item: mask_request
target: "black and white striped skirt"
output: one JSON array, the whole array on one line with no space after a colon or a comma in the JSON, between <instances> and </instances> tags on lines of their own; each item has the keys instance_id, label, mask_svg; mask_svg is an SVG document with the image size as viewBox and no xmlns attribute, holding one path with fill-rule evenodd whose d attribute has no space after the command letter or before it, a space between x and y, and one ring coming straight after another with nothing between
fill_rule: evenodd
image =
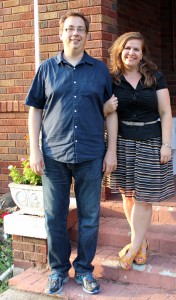
<instances>
[{"instance_id":1,"label":"black and white striped skirt","mask_svg":"<svg viewBox=\"0 0 176 300\"><path fill-rule=\"evenodd\" d=\"M117 148L117 169L109 176L104 178L104 184L111 189L111 192L115 192L119 191L127 197L134 197L136 201L142 201L151 203L163 201L170 198L174 195L174 185L173 166L171 161L165 164L160 164L160 160L161 138L153 138L149 140L143 141L138 141L125 139L121 137L118 137Z\"/></svg>"}]
</instances>

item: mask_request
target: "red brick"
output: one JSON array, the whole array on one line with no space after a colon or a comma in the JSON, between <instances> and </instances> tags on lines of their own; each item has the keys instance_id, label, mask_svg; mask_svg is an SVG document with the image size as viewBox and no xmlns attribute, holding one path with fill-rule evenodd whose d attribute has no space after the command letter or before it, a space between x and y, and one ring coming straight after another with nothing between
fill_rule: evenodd
<instances>
[{"instance_id":1,"label":"red brick","mask_svg":"<svg viewBox=\"0 0 176 300\"><path fill-rule=\"evenodd\" d=\"M10 73L6 74L6 79L10 79L15 78L15 79L19 78L23 78L23 76L22 72L8 72Z\"/></svg>"},{"instance_id":2,"label":"red brick","mask_svg":"<svg viewBox=\"0 0 176 300\"><path fill-rule=\"evenodd\" d=\"M43 245L35 245L35 252L37 253L41 253L46 255L47 253L47 248L45 244L45 246Z\"/></svg>"},{"instance_id":3,"label":"red brick","mask_svg":"<svg viewBox=\"0 0 176 300\"><path fill-rule=\"evenodd\" d=\"M9 150L9 153L12 154L17 154L26 155L27 153L26 154L26 149L19 148L15 147L11 147Z\"/></svg>"},{"instance_id":4,"label":"red brick","mask_svg":"<svg viewBox=\"0 0 176 300\"><path fill-rule=\"evenodd\" d=\"M1 168L9 166L8 165L8 163L3 161L0 161L0 166Z\"/></svg>"},{"instance_id":5,"label":"red brick","mask_svg":"<svg viewBox=\"0 0 176 300\"><path fill-rule=\"evenodd\" d=\"M21 268L25 270L31 267L35 267L35 263L34 262L21 260L14 259L13 263L15 268Z\"/></svg>"},{"instance_id":6,"label":"red brick","mask_svg":"<svg viewBox=\"0 0 176 300\"><path fill-rule=\"evenodd\" d=\"M18 21L14 21L13 23L13 27L16 28L30 27L31 25L31 20L27 20L23 21L22 20Z\"/></svg>"},{"instance_id":7,"label":"red brick","mask_svg":"<svg viewBox=\"0 0 176 300\"><path fill-rule=\"evenodd\" d=\"M15 126L15 125L17 126L20 125L18 126L22 125L20 126L26 125L26 120L16 120L18 119L13 120L9 119L4 119L6 120L0 120L0 125L7 126L7 125L10 126ZM11 102L10 104L12 104Z\"/></svg>"},{"instance_id":8,"label":"red brick","mask_svg":"<svg viewBox=\"0 0 176 300\"><path fill-rule=\"evenodd\" d=\"M9 66L5 65L1 65L1 71L3 72L7 72L5 73L10 72L11 72L15 70L15 68L16 67L12 66L7 65Z\"/></svg>"},{"instance_id":9,"label":"red brick","mask_svg":"<svg viewBox=\"0 0 176 300\"><path fill-rule=\"evenodd\" d=\"M8 179L8 175L0 174L0 181L7 181Z\"/></svg>"},{"instance_id":10,"label":"red brick","mask_svg":"<svg viewBox=\"0 0 176 300\"><path fill-rule=\"evenodd\" d=\"M0 154L4 154L8 153L8 148L6 147L1 147L0 150Z\"/></svg>"},{"instance_id":11,"label":"red brick","mask_svg":"<svg viewBox=\"0 0 176 300\"><path fill-rule=\"evenodd\" d=\"M2 141L4 140L0 140L0 147L7 146L5 147L15 146L15 141L10 141L6 140ZM2 124L1 121L0 123Z\"/></svg>"},{"instance_id":12,"label":"red brick","mask_svg":"<svg viewBox=\"0 0 176 300\"><path fill-rule=\"evenodd\" d=\"M24 258L24 253L21 251L19 251L13 250L13 258L16 260L23 260Z\"/></svg>"},{"instance_id":13,"label":"red brick","mask_svg":"<svg viewBox=\"0 0 176 300\"><path fill-rule=\"evenodd\" d=\"M21 3L20 2L19 0L10 0L12 1L7 1L4 3L4 7L12 7L17 6Z\"/></svg>"},{"instance_id":14,"label":"red brick","mask_svg":"<svg viewBox=\"0 0 176 300\"><path fill-rule=\"evenodd\" d=\"M29 251L33 252L34 250L34 244L26 243L24 242L14 241L14 239L12 245L14 250Z\"/></svg>"},{"instance_id":15,"label":"red brick","mask_svg":"<svg viewBox=\"0 0 176 300\"><path fill-rule=\"evenodd\" d=\"M0 133L0 139L4 140L8 138L6 137L9 135L2 133Z\"/></svg>"},{"instance_id":16,"label":"red brick","mask_svg":"<svg viewBox=\"0 0 176 300\"><path fill-rule=\"evenodd\" d=\"M23 237L23 241L26 242L36 244L42 245L46 245L46 239L33 238L29 237Z\"/></svg>"},{"instance_id":17,"label":"red brick","mask_svg":"<svg viewBox=\"0 0 176 300\"><path fill-rule=\"evenodd\" d=\"M9 43L6 45L6 49L9 50L21 49L24 48L24 44L22 43Z\"/></svg>"},{"instance_id":18,"label":"red brick","mask_svg":"<svg viewBox=\"0 0 176 300\"><path fill-rule=\"evenodd\" d=\"M14 111L18 111L19 109L19 105L18 101L14 101L13 104L13 109Z\"/></svg>"},{"instance_id":19,"label":"red brick","mask_svg":"<svg viewBox=\"0 0 176 300\"><path fill-rule=\"evenodd\" d=\"M24 252L24 258L26 261L30 261L37 262L45 263L47 262L47 258L46 255L37 253L29 252Z\"/></svg>"},{"instance_id":20,"label":"red brick","mask_svg":"<svg viewBox=\"0 0 176 300\"><path fill-rule=\"evenodd\" d=\"M6 58L13 57L13 51L1 51L1 56L2 58Z\"/></svg>"},{"instance_id":21,"label":"red brick","mask_svg":"<svg viewBox=\"0 0 176 300\"><path fill-rule=\"evenodd\" d=\"M6 102L1 102L0 104L1 104L0 108L1 112L7 111L6 110Z\"/></svg>"},{"instance_id":22,"label":"red brick","mask_svg":"<svg viewBox=\"0 0 176 300\"><path fill-rule=\"evenodd\" d=\"M4 188L5 190L5 188L8 189L9 189L8 184L8 175L7 177L4 182L3 180L2 183L2 188Z\"/></svg>"},{"instance_id":23,"label":"red brick","mask_svg":"<svg viewBox=\"0 0 176 300\"><path fill-rule=\"evenodd\" d=\"M13 58L8 58L6 59L6 63L10 65L21 64L25 63L24 62L24 58L22 57L11 57Z\"/></svg>"},{"instance_id":24,"label":"red brick","mask_svg":"<svg viewBox=\"0 0 176 300\"><path fill-rule=\"evenodd\" d=\"M101 6L97 6L93 7L85 7L80 9L80 11L86 15L96 15L101 14Z\"/></svg>"},{"instance_id":25,"label":"red brick","mask_svg":"<svg viewBox=\"0 0 176 300\"><path fill-rule=\"evenodd\" d=\"M34 13L32 12L24 12L26 13L21 13L20 16L20 20L24 20L33 19L34 15Z\"/></svg>"},{"instance_id":26,"label":"red brick","mask_svg":"<svg viewBox=\"0 0 176 300\"><path fill-rule=\"evenodd\" d=\"M25 104L23 102L19 102L19 111L23 112L24 110L25 112ZM25 98L23 94L22 98L24 99ZM25 123L26 125L26 122Z\"/></svg>"}]
</instances>

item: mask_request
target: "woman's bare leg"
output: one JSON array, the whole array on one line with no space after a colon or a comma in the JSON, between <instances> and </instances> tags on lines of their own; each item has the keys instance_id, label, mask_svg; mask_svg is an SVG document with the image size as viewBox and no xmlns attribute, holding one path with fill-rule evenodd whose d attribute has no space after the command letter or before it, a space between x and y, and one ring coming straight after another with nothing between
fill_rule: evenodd
<instances>
[{"instance_id":1,"label":"woman's bare leg","mask_svg":"<svg viewBox=\"0 0 176 300\"><path fill-rule=\"evenodd\" d=\"M123 196L122 195L123 200L123 204L124 210L126 217L131 229L131 247L136 253L138 252L140 248L142 243L146 241L146 234L151 221L152 211L152 204L147 203L143 202L138 202L134 201L132 197L131 198ZM129 250L126 255L127 258L131 256L131 252ZM142 253L146 253L146 247L145 246Z\"/></svg>"}]
</instances>

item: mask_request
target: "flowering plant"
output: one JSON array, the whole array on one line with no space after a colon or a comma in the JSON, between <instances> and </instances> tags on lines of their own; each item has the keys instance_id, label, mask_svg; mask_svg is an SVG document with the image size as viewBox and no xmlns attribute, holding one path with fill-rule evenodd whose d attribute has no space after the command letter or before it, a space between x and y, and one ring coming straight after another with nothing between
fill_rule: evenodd
<instances>
[{"instance_id":1,"label":"flowering plant","mask_svg":"<svg viewBox=\"0 0 176 300\"><path fill-rule=\"evenodd\" d=\"M26 158L22 158L21 161L22 172L19 171L16 166L10 165L8 168L10 172L9 171L9 176L12 178L13 182L18 183L34 185L42 185L42 183L41 176L35 173L30 167L29 158L25 159Z\"/></svg>"}]
</instances>

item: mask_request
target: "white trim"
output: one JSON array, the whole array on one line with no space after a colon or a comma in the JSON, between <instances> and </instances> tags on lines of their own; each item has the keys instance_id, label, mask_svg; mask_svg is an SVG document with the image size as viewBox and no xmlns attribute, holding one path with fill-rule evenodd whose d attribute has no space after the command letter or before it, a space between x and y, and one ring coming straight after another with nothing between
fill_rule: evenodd
<instances>
[{"instance_id":1,"label":"white trim","mask_svg":"<svg viewBox=\"0 0 176 300\"><path fill-rule=\"evenodd\" d=\"M38 4L38 0L34 0L34 27L35 43L35 71L37 72L40 62L39 53L39 21Z\"/></svg>"}]
</instances>

